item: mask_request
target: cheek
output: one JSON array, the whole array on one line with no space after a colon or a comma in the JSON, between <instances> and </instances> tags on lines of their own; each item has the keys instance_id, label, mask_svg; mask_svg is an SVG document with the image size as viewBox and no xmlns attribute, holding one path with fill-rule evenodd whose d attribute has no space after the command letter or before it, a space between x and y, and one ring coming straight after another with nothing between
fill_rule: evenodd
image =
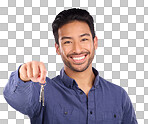
<instances>
[{"instance_id":1,"label":"cheek","mask_svg":"<svg viewBox=\"0 0 148 124\"><path fill-rule=\"evenodd\" d=\"M64 48L61 50L61 54L64 56L67 56L68 52L69 54L69 49L68 48Z\"/></svg>"},{"instance_id":2,"label":"cheek","mask_svg":"<svg viewBox=\"0 0 148 124\"><path fill-rule=\"evenodd\" d=\"M93 49L93 44L86 44L85 46L85 50L86 49L90 51L94 50Z\"/></svg>"}]
</instances>

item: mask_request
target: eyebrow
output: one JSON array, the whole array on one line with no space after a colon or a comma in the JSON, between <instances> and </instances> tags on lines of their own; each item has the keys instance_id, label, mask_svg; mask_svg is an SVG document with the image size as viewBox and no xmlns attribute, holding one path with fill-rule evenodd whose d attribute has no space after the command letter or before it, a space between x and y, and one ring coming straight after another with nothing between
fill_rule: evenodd
<instances>
[{"instance_id":1,"label":"eyebrow","mask_svg":"<svg viewBox=\"0 0 148 124\"><path fill-rule=\"evenodd\" d=\"M81 37L86 36L90 36L90 34L86 33L83 34L79 36Z\"/></svg>"},{"instance_id":2,"label":"eyebrow","mask_svg":"<svg viewBox=\"0 0 148 124\"><path fill-rule=\"evenodd\" d=\"M65 36L61 38L61 40L68 39L72 39L74 38L70 37ZM90 34L86 33L83 34L78 37L89 36L90 36Z\"/></svg>"},{"instance_id":3,"label":"eyebrow","mask_svg":"<svg viewBox=\"0 0 148 124\"><path fill-rule=\"evenodd\" d=\"M68 39L72 39L72 37L69 37L65 36L61 38L61 40Z\"/></svg>"}]
</instances>

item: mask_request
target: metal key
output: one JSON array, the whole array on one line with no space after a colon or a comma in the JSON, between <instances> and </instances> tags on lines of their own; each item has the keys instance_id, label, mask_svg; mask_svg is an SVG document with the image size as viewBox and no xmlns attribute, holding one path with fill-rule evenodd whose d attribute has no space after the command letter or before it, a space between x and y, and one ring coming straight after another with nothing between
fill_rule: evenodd
<instances>
[{"instance_id":1,"label":"metal key","mask_svg":"<svg viewBox=\"0 0 148 124\"><path fill-rule=\"evenodd\" d=\"M46 84L47 83L43 84L39 84L41 85L40 95L39 102L42 102L42 106L44 106L44 87Z\"/></svg>"}]
</instances>

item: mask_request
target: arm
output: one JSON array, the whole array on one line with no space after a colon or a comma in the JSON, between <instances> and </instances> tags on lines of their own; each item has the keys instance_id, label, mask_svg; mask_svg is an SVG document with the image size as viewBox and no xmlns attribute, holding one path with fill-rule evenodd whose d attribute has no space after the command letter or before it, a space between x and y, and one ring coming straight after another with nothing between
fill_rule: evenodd
<instances>
[{"instance_id":1,"label":"arm","mask_svg":"<svg viewBox=\"0 0 148 124\"><path fill-rule=\"evenodd\" d=\"M39 86L31 81L26 82L22 81L19 77L19 68L15 71L11 73L11 74L8 82L4 89L3 93L6 100L10 106L11 106L18 111L19 111L24 114L29 115L27 116L31 117L35 116L35 113L38 114L40 110L41 106L39 102Z\"/></svg>"},{"instance_id":2,"label":"arm","mask_svg":"<svg viewBox=\"0 0 148 124\"><path fill-rule=\"evenodd\" d=\"M130 99L128 95L124 89L122 95L122 99L123 101L122 100L123 106L123 117L122 124L138 124L136 118L135 111L132 104Z\"/></svg>"}]
</instances>

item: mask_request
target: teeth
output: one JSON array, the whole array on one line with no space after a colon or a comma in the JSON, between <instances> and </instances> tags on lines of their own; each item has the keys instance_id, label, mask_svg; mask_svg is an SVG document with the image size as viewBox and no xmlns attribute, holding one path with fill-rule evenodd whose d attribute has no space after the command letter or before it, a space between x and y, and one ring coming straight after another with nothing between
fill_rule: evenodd
<instances>
[{"instance_id":1,"label":"teeth","mask_svg":"<svg viewBox=\"0 0 148 124\"><path fill-rule=\"evenodd\" d=\"M80 60L85 58L85 56L84 56L77 58L72 58L75 60Z\"/></svg>"}]
</instances>

